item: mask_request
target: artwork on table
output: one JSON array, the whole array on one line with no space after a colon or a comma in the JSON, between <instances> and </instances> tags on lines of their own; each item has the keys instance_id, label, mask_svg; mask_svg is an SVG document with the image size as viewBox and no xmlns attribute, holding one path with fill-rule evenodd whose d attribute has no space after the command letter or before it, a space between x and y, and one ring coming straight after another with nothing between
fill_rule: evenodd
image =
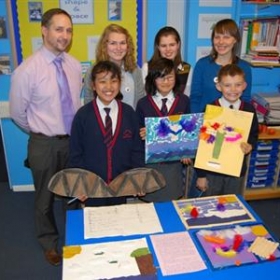
<instances>
[{"instance_id":1,"label":"artwork on table","mask_svg":"<svg viewBox=\"0 0 280 280\"><path fill-rule=\"evenodd\" d=\"M224 225L234 224L244 222L252 222L256 220L253 216L244 205L236 195L221 195L223 196L199 197L201 198L179 200L173 202L178 214L183 222L187 229L198 228L210 227Z\"/></svg>"},{"instance_id":2,"label":"artwork on table","mask_svg":"<svg viewBox=\"0 0 280 280\"><path fill-rule=\"evenodd\" d=\"M197 231L194 235L198 242L197 242L208 259L212 269L219 269L229 267L242 266L242 265L259 263L265 261L272 261L280 257L280 250L279 245L269 233L265 227L261 224L250 225L242 226L238 225L234 227L230 226L208 230L209 229L202 229Z\"/></svg>"},{"instance_id":3,"label":"artwork on table","mask_svg":"<svg viewBox=\"0 0 280 280\"><path fill-rule=\"evenodd\" d=\"M145 238L130 240L83 245L71 246L67 246L63 248L63 280L71 280L82 279L86 280L97 279L130 279L130 277L134 279L156 279L156 269L154 265L152 254L150 252Z\"/></svg>"},{"instance_id":4,"label":"artwork on table","mask_svg":"<svg viewBox=\"0 0 280 280\"><path fill-rule=\"evenodd\" d=\"M146 163L151 163L171 161L176 161L182 158L194 158L198 147L198 137L201 126L203 122L203 113L195 113L193 114L176 115L164 117L153 117L145 118L146 135L145 148L145 159Z\"/></svg>"},{"instance_id":5,"label":"artwork on table","mask_svg":"<svg viewBox=\"0 0 280 280\"><path fill-rule=\"evenodd\" d=\"M253 117L253 113L211 105L207 105L202 126L200 131L199 142L196 156L195 167L215 172L239 177L244 159L244 155L240 147L241 142L247 142ZM232 164L232 159L234 159L234 164Z\"/></svg>"}]
</instances>

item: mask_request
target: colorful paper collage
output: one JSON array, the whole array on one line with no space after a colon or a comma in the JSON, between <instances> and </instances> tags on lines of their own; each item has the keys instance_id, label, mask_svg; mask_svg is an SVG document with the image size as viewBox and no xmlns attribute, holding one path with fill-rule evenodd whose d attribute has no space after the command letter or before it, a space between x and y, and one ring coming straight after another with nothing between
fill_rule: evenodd
<instances>
[{"instance_id":1,"label":"colorful paper collage","mask_svg":"<svg viewBox=\"0 0 280 280\"><path fill-rule=\"evenodd\" d=\"M201 197L202 198L189 199L173 201L173 203L177 212L187 229L198 228L211 227L215 226L235 224L245 222L252 222L256 220L243 204L236 195L225 195L223 196Z\"/></svg>"},{"instance_id":2,"label":"colorful paper collage","mask_svg":"<svg viewBox=\"0 0 280 280\"><path fill-rule=\"evenodd\" d=\"M146 135L145 150L145 159L146 163L151 163L171 161L176 161L182 158L194 158L198 147L198 137L201 126L203 122L203 113L196 113L194 114L176 115L165 117L157 117L145 118Z\"/></svg>"},{"instance_id":3,"label":"colorful paper collage","mask_svg":"<svg viewBox=\"0 0 280 280\"><path fill-rule=\"evenodd\" d=\"M245 264L256 264L265 261L272 261L280 257L280 249L279 245L268 232L266 228L261 224L253 224L255 225L238 226L233 227L231 226L223 227L218 229L204 230L206 229L198 230L194 235L198 242L197 242L208 259L212 269L219 269L229 267L241 266ZM254 253L250 249L255 241L260 239L266 242L260 242L259 248L255 248ZM268 256L264 257L259 256L266 251Z\"/></svg>"},{"instance_id":4,"label":"colorful paper collage","mask_svg":"<svg viewBox=\"0 0 280 280\"><path fill-rule=\"evenodd\" d=\"M240 176L241 169L244 157L244 155L240 147L240 142L247 142L253 117L252 113L211 105L207 105L204 117L203 125L201 129L200 137L196 156L195 167L214 172L235 176ZM232 164L232 159L234 159L234 164Z\"/></svg>"},{"instance_id":5,"label":"colorful paper collage","mask_svg":"<svg viewBox=\"0 0 280 280\"><path fill-rule=\"evenodd\" d=\"M63 248L63 280L72 280L81 279L85 280L98 279L131 279L129 278L140 279L149 276L149 280L157 279L156 274L156 269L154 265L153 258L148 248L147 242L145 238L140 239L92 244L72 246L67 246Z\"/></svg>"}]
</instances>

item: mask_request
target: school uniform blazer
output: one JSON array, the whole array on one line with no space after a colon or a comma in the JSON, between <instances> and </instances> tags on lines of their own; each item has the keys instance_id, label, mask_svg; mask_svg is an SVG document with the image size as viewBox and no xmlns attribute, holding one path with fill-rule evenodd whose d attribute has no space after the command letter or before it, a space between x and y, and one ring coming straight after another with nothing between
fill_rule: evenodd
<instances>
[{"instance_id":1,"label":"school uniform blazer","mask_svg":"<svg viewBox=\"0 0 280 280\"><path fill-rule=\"evenodd\" d=\"M115 133L114 133L111 147L107 147L104 142L105 130L97 105L95 98L93 101L88 103L81 108L74 117L70 139L70 154L68 167L73 168L82 168L93 172L99 176L105 181L109 183L118 175L130 169L144 166L144 152L139 133L139 126L136 114L132 107L122 102L118 101L118 118Z\"/></svg>"},{"instance_id":2,"label":"school uniform blazer","mask_svg":"<svg viewBox=\"0 0 280 280\"><path fill-rule=\"evenodd\" d=\"M138 116L140 127L144 127L145 125L145 117L163 117L163 116L159 108L158 108L151 95L148 95L139 100L136 108L136 112ZM177 95L176 95L175 99L168 113L168 116L174 115L189 114L190 112L190 106L189 97L183 94L179 94Z\"/></svg>"}]
</instances>

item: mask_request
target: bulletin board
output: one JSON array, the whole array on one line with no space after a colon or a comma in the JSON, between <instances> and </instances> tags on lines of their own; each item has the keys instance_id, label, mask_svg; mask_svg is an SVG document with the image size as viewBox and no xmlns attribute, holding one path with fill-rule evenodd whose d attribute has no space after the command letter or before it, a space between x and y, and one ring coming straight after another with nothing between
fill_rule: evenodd
<instances>
[{"instance_id":1,"label":"bulletin board","mask_svg":"<svg viewBox=\"0 0 280 280\"><path fill-rule=\"evenodd\" d=\"M30 55L39 47L42 40L41 38L40 15L49 9L59 7L66 10L72 17L74 28L73 39L72 46L69 53L75 57L80 61L94 61L95 49L99 37L106 26L113 23L118 24L127 29L133 38L136 50L137 42L137 1L125 0L78 0L74 1L62 0L48 0L34 1L22 0L17 2L17 6L19 26L19 31L21 42L22 57L24 59ZM37 10L37 14L32 15L32 10Z\"/></svg>"}]
</instances>

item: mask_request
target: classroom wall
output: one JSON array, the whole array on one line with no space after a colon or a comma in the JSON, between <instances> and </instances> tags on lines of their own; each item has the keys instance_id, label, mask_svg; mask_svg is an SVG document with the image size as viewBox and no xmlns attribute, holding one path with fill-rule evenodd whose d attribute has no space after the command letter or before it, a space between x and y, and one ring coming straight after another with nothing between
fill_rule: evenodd
<instances>
[{"instance_id":1,"label":"classroom wall","mask_svg":"<svg viewBox=\"0 0 280 280\"><path fill-rule=\"evenodd\" d=\"M138 60L139 66L152 57L154 37L158 30L164 26L173 26L179 31L182 41L182 52L184 59L194 67L196 62L200 57L208 54L211 46L210 37L212 25L218 20L229 16L239 22L241 12L247 14L241 8L241 0L199 0L195 1L189 0L122 0L122 19L115 22L124 26L131 32L138 47ZM0 75L0 122L10 186L16 190L32 189L32 180L30 171L23 166L23 162L26 157L26 151L28 136L15 125L8 116L8 97L10 81L10 75ZM41 44L40 21L30 21L29 14L29 5L37 2L42 3L43 11L70 1L56 0L28 1L29 0L11 1L0 1L0 16L8 17L7 5L18 9L18 18L19 22L18 26L14 26L22 40L18 47L20 51L14 55L20 61L30 55ZM75 23L73 44L70 53L77 57L84 65L84 71L89 65L90 61L94 60L94 49L99 35L105 26L112 22L108 17L109 11L108 1L102 0L93 0L92 23L80 24ZM260 91L275 91L279 83L280 69L262 68L253 68L253 93ZM10 43L12 38L0 38L0 55L6 53L10 55L13 51ZM264 13L273 12L273 7L263 11ZM11 70L15 64L11 60Z\"/></svg>"},{"instance_id":2,"label":"classroom wall","mask_svg":"<svg viewBox=\"0 0 280 280\"><path fill-rule=\"evenodd\" d=\"M19 63L30 55L40 47L42 43L40 22L41 22L40 14L51 8L60 7L66 9L71 15L80 16L79 19L73 18L74 28L74 37L70 53L82 62L84 72L95 59L95 48L100 35L105 27L111 23L119 24L128 29L134 40L137 46L137 1L126 0L118 1L121 2L121 12L119 18L113 17L113 10L111 4L116 2L116 0L109 1L97 0L93 1L85 0L78 1L58 0L50 0L34 1L22 0L20 1L13 0L9 1L0 1L0 17L11 18L9 11L14 13L14 30L16 34L15 38L17 53L12 53L11 42L13 38L13 33L7 38L1 39L0 52L17 58ZM24 167L24 161L27 156L27 149L28 135L17 126L13 122L9 117L9 103L8 105L10 82L11 75L0 75L0 80L1 84L0 91L0 122L7 169L8 169L8 178L10 187L15 191L30 190L34 189L33 182L30 170ZM11 62L10 70L14 70L14 66ZM35 17L32 12L36 10Z\"/></svg>"}]
</instances>

